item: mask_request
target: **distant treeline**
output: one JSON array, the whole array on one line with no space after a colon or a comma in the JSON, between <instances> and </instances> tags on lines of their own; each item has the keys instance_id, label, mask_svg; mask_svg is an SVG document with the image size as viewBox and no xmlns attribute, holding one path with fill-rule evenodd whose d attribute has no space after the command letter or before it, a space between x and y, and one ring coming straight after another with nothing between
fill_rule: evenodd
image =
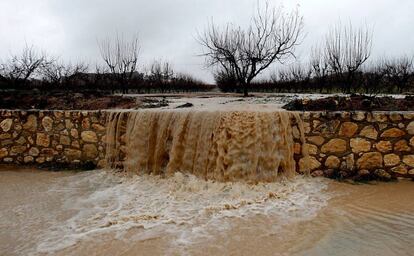
<instances>
[{"instance_id":1,"label":"distant treeline","mask_svg":"<svg viewBox=\"0 0 414 256\"><path fill-rule=\"evenodd\" d=\"M170 62L155 61L143 72L137 71L138 51L137 41L126 42L118 38L113 42L109 41L103 41L100 47L102 56L105 64L92 68L87 64L82 62L74 64L61 62L58 58L51 57L45 53L38 50L32 46L26 46L20 54L13 55L7 60L0 63L0 89L13 90L30 90L35 89L41 91L104 91L128 93L156 93L209 91L217 86L207 84L202 81L197 79L190 75L175 72Z\"/></svg>"},{"instance_id":2,"label":"distant treeline","mask_svg":"<svg viewBox=\"0 0 414 256\"><path fill-rule=\"evenodd\" d=\"M294 64L288 67L273 73L269 79L264 79L252 82L249 87L249 91L258 92L284 92L297 93L301 92L316 93L362 93L375 95L381 93L387 93L391 94L400 93L414 93L414 67L413 58L406 57L397 58L390 60L383 60L370 64L354 72L345 72L337 73L329 69L329 65L321 65L316 62L312 62L308 65ZM237 84L237 80L233 77L222 73L215 76L216 82L221 91L228 92L241 92L241 88Z\"/></svg>"}]
</instances>

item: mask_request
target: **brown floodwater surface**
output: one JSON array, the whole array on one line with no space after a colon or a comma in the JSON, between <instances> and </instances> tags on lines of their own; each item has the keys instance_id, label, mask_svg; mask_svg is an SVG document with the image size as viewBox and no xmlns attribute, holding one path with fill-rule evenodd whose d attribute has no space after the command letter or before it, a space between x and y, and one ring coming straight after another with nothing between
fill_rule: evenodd
<instances>
[{"instance_id":1,"label":"brown floodwater surface","mask_svg":"<svg viewBox=\"0 0 414 256\"><path fill-rule=\"evenodd\" d=\"M282 180L268 184L222 183L202 180L194 176L178 173L166 179L147 175L130 177L100 170L88 172L49 172L37 170L1 167L0 175L0 255L228 255L414 255L412 247L414 239L414 183L409 181L389 183L354 185L317 178L297 177L291 180Z\"/></svg>"}]
</instances>

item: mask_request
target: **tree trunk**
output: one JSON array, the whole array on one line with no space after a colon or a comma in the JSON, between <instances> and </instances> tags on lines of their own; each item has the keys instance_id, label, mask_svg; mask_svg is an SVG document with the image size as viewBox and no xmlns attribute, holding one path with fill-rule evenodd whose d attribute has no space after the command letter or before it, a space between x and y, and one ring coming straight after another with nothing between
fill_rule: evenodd
<instances>
[{"instance_id":1,"label":"tree trunk","mask_svg":"<svg viewBox=\"0 0 414 256\"><path fill-rule=\"evenodd\" d=\"M249 96L248 93L248 84L244 84L243 87L243 95L244 97L248 97Z\"/></svg>"}]
</instances>

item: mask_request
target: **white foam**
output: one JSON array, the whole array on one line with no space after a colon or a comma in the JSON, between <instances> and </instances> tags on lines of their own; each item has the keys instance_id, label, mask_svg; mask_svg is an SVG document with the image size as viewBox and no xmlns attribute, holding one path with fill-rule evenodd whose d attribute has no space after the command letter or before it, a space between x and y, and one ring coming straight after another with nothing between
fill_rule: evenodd
<instances>
[{"instance_id":1,"label":"white foam","mask_svg":"<svg viewBox=\"0 0 414 256\"><path fill-rule=\"evenodd\" d=\"M165 179L151 176L141 176L127 177L103 171L94 171L63 178L60 182L50 189L48 193L55 193L64 187L64 203L62 211L73 212L69 218L62 222L57 222L40 236L37 251L43 253L50 253L69 247L90 236L108 233L113 234L120 238L132 227L140 227L145 230L133 238L137 240L159 233L170 233L176 236L175 245L184 246L209 237L209 231L229 228L229 218L242 217L244 218L258 214L277 216L286 222L302 220L314 217L317 212L327 204L328 196L325 192L329 181L313 178L297 177L292 180L266 184L251 185L243 183L223 183L201 180L193 176L177 173L173 177Z\"/></svg>"}]
</instances>

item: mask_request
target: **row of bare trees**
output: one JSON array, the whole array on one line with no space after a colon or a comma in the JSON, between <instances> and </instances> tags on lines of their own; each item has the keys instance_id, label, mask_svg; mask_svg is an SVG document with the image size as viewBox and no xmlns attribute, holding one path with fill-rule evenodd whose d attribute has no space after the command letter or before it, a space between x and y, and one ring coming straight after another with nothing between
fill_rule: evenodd
<instances>
[{"instance_id":1,"label":"row of bare trees","mask_svg":"<svg viewBox=\"0 0 414 256\"><path fill-rule=\"evenodd\" d=\"M339 92L348 93L362 93L374 95L381 93L405 93L414 91L414 65L413 58L405 56L399 58L387 59L384 58L377 61L367 63L355 72L350 75L346 74L336 74L329 71L326 67L322 68L312 65L312 62L305 65L297 63L273 73L270 77L270 79L254 82L251 87L251 91L276 92L292 92L297 93L302 92L335 93ZM221 85L223 90L230 91L236 91L237 89L229 83Z\"/></svg>"},{"instance_id":2,"label":"row of bare trees","mask_svg":"<svg viewBox=\"0 0 414 256\"><path fill-rule=\"evenodd\" d=\"M371 93L400 93L413 90L414 75L412 58L404 57L388 60L384 59L376 62L368 62L371 56L373 40L373 30L367 26L355 27L350 23L346 25L340 23L329 30L320 46L312 48L309 62L305 64L297 62L288 66L281 67L270 75L270 79L258 81L252 81L260 74L274 64L284 64L289 58L296 59L294 52L296 48L301 42L303 30L303 19L297 10L285 13L282 8L270 7L268 3L264 9L258 8L256 13L252 18L250 26L243 28L230 24L220 28L212 23L199 38L201 44L205 50L204 55L207 60L207 65L215 68L214 76L217 85L222 91L231 92L243 92L246 97L250 91L303 92L333 92L354 93L358 92Z\"/></svg>"},{"instance_id":3,"label":"row of bare trees","mask_svg":"<svg viewBox=\"0 0 414 256\"><path fill-rule=\"evenodd\" d=\"M64 62L37 49L33 46L26 46L21 53L13 55L0 63L0 89L21 89L25 90L34 88L45 91L54 90L106 90L117 92L127 93L131 90L136 93L163 92L186 92L211 90L213 86L205 84L189 75L174 72L172 65L168 62L155 61L146 72L138 72L138 66L140 46L137 35L128 40L118 34L113 38L107 38L98 42L101 57L104 65L96 65L94 69L82 61L74 64Z\"/></svg>"}]
</instances>

